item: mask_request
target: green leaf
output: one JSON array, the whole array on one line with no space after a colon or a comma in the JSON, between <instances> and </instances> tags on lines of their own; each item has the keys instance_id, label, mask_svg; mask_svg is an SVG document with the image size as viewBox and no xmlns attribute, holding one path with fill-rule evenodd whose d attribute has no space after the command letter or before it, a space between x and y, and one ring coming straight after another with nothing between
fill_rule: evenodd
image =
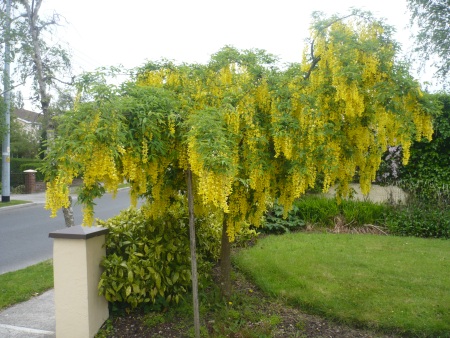
<instances>
[{"instance_id":1,"label":"green leaf","mask_svg":"<svg viewBox=\"0 0 450 338\"><path fill-rule=\"evenodd\" d=\"M173 274L172 281L173 283L177 283L176 282L179 278L179 274L180 273L176 272Z\"/></svg>"}]
</instances>

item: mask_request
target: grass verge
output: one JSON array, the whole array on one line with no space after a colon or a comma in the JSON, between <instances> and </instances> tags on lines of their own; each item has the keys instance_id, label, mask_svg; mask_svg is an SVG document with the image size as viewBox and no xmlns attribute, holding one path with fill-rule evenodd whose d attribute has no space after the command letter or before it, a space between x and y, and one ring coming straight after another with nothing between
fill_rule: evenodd
<instances>
[{"instance_id":1,"label":"grass verge","mask_svg":"<svg viewBox=\"0 0 450 338\"><path fill-rule=\"evenodd\" d=\"M17 200L11 200L8 202L4 202L0 203L0 208L3 207L12 206L17 205L30 203L29 201Z\"/></svg>"},{"instance_id":2,"label":"grass verge","mask_svg":"<svg viewBox=\"0 0 450 338\"><path fill-rule=\"evenodd\" d=\"M49 289L53 288L53 268L52 261L50 260L16 271L6 273L0 275L0 309L2 309L20 302L25 301Z\"/></svg>"},{"instance_id":3,"label":"grass verge","mask_svg":"<svg viewBox=\"0 0 450 338\"><path fill-rule=\"evenodd\" d=\"M292 233L281 236L269 236L261 240L252 248L241 251L234 256L234 262L243 271L264 291L308 311L346 324L368 327L376 330L402 333L420 336L438 336L447 337L450 330L450 241L441 240L367 235L346 235L299 233Z\"/></svg>"}]
</instances>

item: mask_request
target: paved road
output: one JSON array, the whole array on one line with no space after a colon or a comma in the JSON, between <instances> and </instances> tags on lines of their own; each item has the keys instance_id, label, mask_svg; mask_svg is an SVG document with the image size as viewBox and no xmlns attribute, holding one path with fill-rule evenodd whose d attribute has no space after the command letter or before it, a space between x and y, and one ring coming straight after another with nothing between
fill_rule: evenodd
<instances>
[{"instance_id":1,"label":"paved road","mask_svg":"<svg viewBox=\"0 0 450 338\"><path fill-rule=\"evenodd\" d=\"M17 270L34 264L52 258L53 240L47 236L51 232L65 227L64 218L60 210L56 218L50 218L50 212L44 209L42 203L38 203L21 207L7 208L0 208L0 274L10 271ZM118 191L116 199L112 199L111 195L106 195L97 201L97 205L95 208L95 218L106 219L118 214L123 209L127 208L130 204L129 200L128 189ZM75 204L74 211L75 224L81 224L82 218L81 206ZM23 200L26 200L25 194Z\"/></svg>"}]
</instances>

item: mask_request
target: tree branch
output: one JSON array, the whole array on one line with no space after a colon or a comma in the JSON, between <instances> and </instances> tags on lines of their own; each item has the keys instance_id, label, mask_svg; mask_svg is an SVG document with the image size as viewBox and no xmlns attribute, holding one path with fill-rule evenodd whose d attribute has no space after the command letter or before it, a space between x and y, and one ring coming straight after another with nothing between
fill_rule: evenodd
<instances>
[{"instance_id":1,"label":"tree branch","mask_svg":"<svg viewBox=\"0 0 450 338\"><path fill-rule=\"evenodd\" d=\"M311 45L311 56L312 62L310 67L304 77L305 80L309 79L310 76L312 71L316 66L320 60L322 58L319 56L314 56L314 40L312 40Z\"/></svg>"},{"instance_id":2,"label":"tree branch","mask_svg":"<svg viewBox=\"0 0 450 338\"><path fill-rule=\"evenodd\" d=\"M50 79L55 80L63 84L71 86L74 85L75 82L74 81L75 77L73 76L72 75L71 82L67 82L59 79L55 77L49 76L51 77L46 77L46 79Z\"/></svg>"},{"instance_id":3,"label":"tree branch","mask_svg":"<svg viewBox=\"0 0 450 338\"><path fill-rule=\"evenodd\" d=\"M364 12L361 12L355 9L353 9L352 13L342 17L337 17L334 19L330 20L327 22L322 22L323 25L317 25L316 28L319 32L321 32L325 30L331 26L335 23L346 19L351 17L354 16L360 17L364 19L368 19L368 17L364 16ZM319 56L315 56L314 53L314 40L315 42L314 38L311 43L311 58L312 62L310 67L308 71L306 73L304 77L305 80L309 79L310 76L313 70L317 65L321 59L321 57Z\"/></svg>"},{"instance_id":4,"label":"tree branch","mask_svg":"<svg viewBox=\"0 0 450 338\"><path fill-rule=\"evenodd\" d=\"M12 91L12 90L21 86L25 84L27 82L25 81L22 82L14 86L11 86L10 90L8 91ZM5 91L1 93L0 94L2 97L6 91Z\"/></svg>"}]
</instances>

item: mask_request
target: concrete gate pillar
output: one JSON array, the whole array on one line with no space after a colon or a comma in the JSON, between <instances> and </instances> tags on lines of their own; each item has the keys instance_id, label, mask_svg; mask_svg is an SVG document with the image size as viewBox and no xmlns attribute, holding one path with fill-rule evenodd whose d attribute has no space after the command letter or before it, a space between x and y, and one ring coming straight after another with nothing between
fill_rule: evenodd
<instances>
[{"instance_id":1,"label":"concrete gate pillar","mask_svg":"<svg viewBox=\"0 0 450 338\"><path fill-rule=\"evenodd\" d=\"M104 297L98 295L98 285L102 271L100 264L102 259L106 255L105 242L105 236L108 232L107 228L74 226L50 233L49 237L54 239L53 263L54 269L55 308L56 326L56 337L67 338L90 338L94 336L109 316L108 303Z\"/></svg>"}]
</instances>

